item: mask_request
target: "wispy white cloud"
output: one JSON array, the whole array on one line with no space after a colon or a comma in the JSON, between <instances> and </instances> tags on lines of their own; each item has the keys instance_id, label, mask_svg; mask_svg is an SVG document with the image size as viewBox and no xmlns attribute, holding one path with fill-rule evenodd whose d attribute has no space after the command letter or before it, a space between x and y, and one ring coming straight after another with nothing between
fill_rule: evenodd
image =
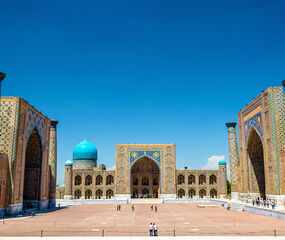
<instances>
[{"instance_id":1,"label":"wispy white cloud","mask_svg":"<svg viewBox=\"0 0 285 240\"><path fill-rule=\"evenodd\" d=\"M108 170L115 170L115 165L113 166L112 167L107 169Z\"/></svg>"},{"instance_id":2,"label":"wispy white cloud","mask_svg":"<svg viewBox=\"0 0 285 240\"><path fill-rule=\"evenodd\" d=\"M202 169L213 170L217 169L218 167L219 160L220 161L225 159L225 155L214 155L210 157L209 156L207 164L202 167Z\"/></svg>"}]
</instances>

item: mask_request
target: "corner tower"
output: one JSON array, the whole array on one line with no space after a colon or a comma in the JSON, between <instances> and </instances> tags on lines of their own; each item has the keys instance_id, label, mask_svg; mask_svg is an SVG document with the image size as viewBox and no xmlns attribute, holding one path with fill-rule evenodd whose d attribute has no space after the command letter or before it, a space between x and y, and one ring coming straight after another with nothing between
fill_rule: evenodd
<instances>
[{"instance_id":1,"label":"corner tower","mask_svg":"<svg viewBox=\"0 0 285 240\"><path fill-rule=\"evenodd\" d=\"M232 195L232 200L237 200L238 198L238 190L237 186L238 182L238 171L237 167L239 159L238 147L237 143L236 128L235 130L236 124L235 122L229 122L225 124L227 125L228 133L229 153L230 167L231 187L231 192L232 190L231 197Z\"/></svg>"},{"instance_id":2,"label":"corner tower","mask_svg":"<svg viewBox=\"0 0 285 240\"><path fill-rule=\"evenodd\" d=\"M221 197L225 197L227 194L227 176L226 161L222 160L223 161L219 161L219 181L218 179L219 183L218 181L219 187L219 194Z\"/></svg>"},{"instance_id":3,"label":"corner tower","mask_svg":"<svg viewBox=\"0 0 285 240\"><path fill-rule=\"evenodd\" d=\"M72 165L73 165L72 161L69 160L65 162L65 171L64 188L65 190L64 195L64 199L72 199L72 175L73 177L72 169Z\"/></svg>"}]
</instances>

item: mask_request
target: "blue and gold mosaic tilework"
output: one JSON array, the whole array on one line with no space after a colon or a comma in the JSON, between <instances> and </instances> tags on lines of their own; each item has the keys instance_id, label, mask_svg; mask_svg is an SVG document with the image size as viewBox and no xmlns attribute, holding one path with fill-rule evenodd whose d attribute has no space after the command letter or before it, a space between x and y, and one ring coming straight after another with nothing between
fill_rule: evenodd
<instances>
[{"instance_id":1,"label":"blue and gold mosaic tilework","mask_svg":"<svg viewBox=\"0 0 285 240\"><path fill-rule=\"evenodd\" d=\"M29 108L28 111L28 118L26 126L27 130L26 139L26 143L27 145L31 132L36 128L41 139L41 142L44 143L45 139L45 131L46 123L45 119L38 114L36 112Z\"/></svg>"},{"instance_id":2,"label":"blue and gold mosaic tilework","mask_svg":"<svg viewBox=\"0 0 285 240\"><path fill-rule=\"evenodd\" d=\"M247 139L251 129L254 126L263 141L262 123L261 113L260 112L258 113L246 121L245 121L244 125L245 135L245 142L247 142Z\"/></svg>"},{"instance_id":3,"label":"blue and gold mosaic tilework","mask_svg":"<svg viewBox=\"0 0 285 240\"><path fill-rule=\"evenodd\" d=\"M160 167L161 158L161 154L160 151L130 151L130 164L131 166L134 162L142 157L146 156L152 159L157 162L157 163Z\"/></svg>"}]
</instances>

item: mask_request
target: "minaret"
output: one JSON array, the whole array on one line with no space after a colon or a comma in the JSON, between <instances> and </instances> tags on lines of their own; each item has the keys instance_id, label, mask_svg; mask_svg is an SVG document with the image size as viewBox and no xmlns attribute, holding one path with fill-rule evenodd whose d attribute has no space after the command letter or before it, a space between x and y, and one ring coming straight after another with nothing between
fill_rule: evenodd
<instances>
[{"instance_id":1,"label":"minaret","mask_svg":"<svg viewBox=\"0 0 285 240\"><path fill-rule=\"evenodd\" d=\"M220 197L224 198L227 194L227 174L226 161L222 160L220 161L219 162L219 178L218 182L219 186L219 193Z\"/></svg>"},{"instance_id":2,"label":"minaret","mask_svg":"<svg viewBox=\"0 0 285 240\"><path fill-rule=\"evenodd\" d=\"M72 161L69 160L65 162L65 172L64 189L64 199L68 199L66 200L72 199L72 173L73 165Z\"/></svg>"},{"instance_id":3,"label":"minaret","mask_svg":"<svg viewBox=\"0 0 285 240\"><path fill-rule=\"evenodd\" d=\"M228 129L228 133L229 153L230 168L231 186L231 194L232 200L238 200L237 177L238 178L237 166L239 159L238 147L237 140L236 131L235 126L236 128L236 123L234 122L227 122L226 125Z\"/></svg>"},{"instance_id":4,"label":"minaret","mask_svg":"<svg viewBox=\"0 0 285 240\"><path fill-rule=\"evenodd\" d=\"M57 166L57 136L56 127L58 123L59 122L55 120L51 120L50 134L49 143L49 157L50 175L50 179L49 198L49 208L54 208L56 205L56 186Z\"/></svg>"}]
</instances>

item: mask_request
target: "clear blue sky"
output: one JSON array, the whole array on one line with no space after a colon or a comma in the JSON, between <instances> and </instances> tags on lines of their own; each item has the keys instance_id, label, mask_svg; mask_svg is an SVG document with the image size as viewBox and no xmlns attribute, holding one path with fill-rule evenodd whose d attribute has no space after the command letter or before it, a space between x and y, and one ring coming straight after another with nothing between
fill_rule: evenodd
<instances>
[{"instance_id":1,"label":"clear blue sky","mask_svg":"<svg viewBox=\"0 0 285 240\"><path fill-rule=\"evenodd\" d=\"M21 96L49 117L59 119L58 132L58 183L63 184L64 161L72 158L72 151L76 144L86 138L98 148L99 162L111 167L115 164L115 143L175 143L177 152L176 157L177 169L187 165L193 168L200 168L206 165L211 156L225 155L228 162L227 132L224 122L237 120L237 112L262 91L271 86L281 86L281 80L285 79L285 20L284 16L285 1L269 1L255 0L237 1L190 1L147 1L116 1L8 1L0 0L1 11L0 20L0 71L7 73L7 79L3 82L2 93L7 96Z\"/></svg>"}]
</instances>

